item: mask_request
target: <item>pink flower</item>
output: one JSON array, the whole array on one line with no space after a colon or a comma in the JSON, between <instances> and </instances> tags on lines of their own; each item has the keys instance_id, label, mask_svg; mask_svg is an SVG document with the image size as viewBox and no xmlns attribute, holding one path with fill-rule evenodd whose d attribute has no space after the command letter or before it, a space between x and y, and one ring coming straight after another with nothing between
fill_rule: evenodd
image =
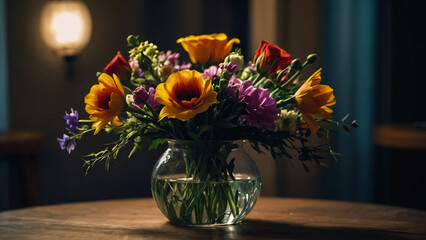
<instances>
[{"instance_id":1,"label":"pink flower","mask_svg":"<svg viewBox=\"0 0 426 240\"><path fill-rule=\"evenodd\" d=\"M129 62L129 64L134 71L137 72L139 77L142 78L144 75L144 73L140 67L136 58L137 57L133 57L132 61Z\"/></svg>"},{"instance_id":2,"label":"pink flower","mask_svg":"<svg viewBox=\"0 0 426 240\"><path fill-rule=\"evenodd\" d=\"M186 63L182 64L180 67L180 70L190 70L192 66L192 64L190 63L184 64Z\"/></svg>"},{"instance_id":3,"label":"pink flower","mask_svg":"<svg viewBox=\"0 0 426 240\"><path fill-rule=\"evenodd\" d=\"M219 68L217 66L213 65L211 66L207 69L205 69L202 75L203 78L206 79L213 79L214 76L218 76L220 75Z\"/></svg>"}]
</instances>

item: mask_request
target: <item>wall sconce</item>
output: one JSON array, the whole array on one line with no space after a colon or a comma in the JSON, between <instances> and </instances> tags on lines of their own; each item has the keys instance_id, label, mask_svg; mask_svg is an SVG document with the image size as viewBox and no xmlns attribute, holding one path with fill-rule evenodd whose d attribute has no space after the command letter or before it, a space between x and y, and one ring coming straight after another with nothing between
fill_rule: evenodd
<instances>
[{"instance_id":1,"label":"wall sconce","mask_svg":"<svg viewBox=\"0 0 426 240\"><path fill-rule=\"evenodd\" d=\"M45 43L59 55L65 57L68 61L75 56L88 44L91 35L92 23L89 10L85 4L80 1L67 0L65 1L55 1L47 2L43 8L40 23L41 33Z\"/></svg>"}]
</instances>

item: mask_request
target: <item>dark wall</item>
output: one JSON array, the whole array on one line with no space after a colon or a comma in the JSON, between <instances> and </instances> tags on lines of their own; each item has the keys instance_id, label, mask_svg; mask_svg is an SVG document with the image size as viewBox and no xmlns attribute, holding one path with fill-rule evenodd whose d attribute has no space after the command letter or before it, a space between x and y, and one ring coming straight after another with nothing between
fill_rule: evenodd
<instances>
[{"instance_id":1,"label":"dark wall","mask_svg":"<svg viewBox=\"0 0 426 240\"><path fill-rule=\"evenodd\" d=\"M426 35L423 31L424 27L424 1L411 0L407 1L389 0L381 0L380 3L379 54L378 68L379 72L377 88L377 125L386 124L403 124L407 127L416 127L417 131L424 132L426 128L426 110L425 106L426 100L425 94L426 86L424 71L426 60ZM375 202L426 209L426 197L424 171L426 164L425 157L426 149L395 148L387 146L376 146L376 173Z\"/></svg>"},{"instance_id":2,"label":"dark wall","mask_svg":"<svg viewBox=\"0 0 426 240\"><path fill-rule=\"evenodd\" d=\"M242 41L241 47L247 50L247 1L191 1L187 0L175 1L122 0L86 1L92 16L93 26L92 37L87 47L80 53L72 64L73 77L66 76L66 63L45 46L40 35L39 20L42 7L46 1L42 0L11 0L7 2L10 96L11 122L12 128L22 128L40 131L44 134L44 145L37 159L38 163L39 184L42 204L115 198L150 196L150 176L152 168L161 151L142 151L129 160L126 151L108 172L101 163L89 176L84 176L81 157L86 154L103 149L103 143L114 140L113 136L102 134L92 137L88 136L77 144L77 149L70 155L60 150L56 138L63 135L65 123L62 117L65 111L69 111L71 107L78 111L83 119L88 117L84 110L84 97L89 91L91 86L97 82L95 73L102 70L118 51L127 56L126 38L128 34L140 34L140 39L152 41L162 50L170 50L178 51L187 59L186 53L176 43L177 38L191 34L200 34L218 32L225 32L231 37L239 37Z\"/></svg>"}]
</instances>

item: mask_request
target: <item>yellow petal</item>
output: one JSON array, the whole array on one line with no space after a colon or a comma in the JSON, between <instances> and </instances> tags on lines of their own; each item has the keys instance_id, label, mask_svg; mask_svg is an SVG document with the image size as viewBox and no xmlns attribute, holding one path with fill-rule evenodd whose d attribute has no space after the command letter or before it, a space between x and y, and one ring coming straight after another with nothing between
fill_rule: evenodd
<instances>
[{"instance_id":1,"label":"yellow petal","mask_svg":"<svg viewBox=\"0 0 426 240\"><path fill-rule=\"evenodd\" d=\"M169 98L169 96L168 92L165 88L165 83L161 83L156 87L155 98L157 101L159 103L163 105L171 105Z\"/></svg>"},{"instance_id":2,"label":"yellow petal","mask_svg":"<svg viewBox=\"0 0 426 240\"><path fill-rule=\"evenodd\" d=\"M124 95L125 94L123 86L119 78L114 73L113 75L114 81L116 88L118 88L124 97Z\"/></svg>"},{"instance_id":3,"label":"yellow petal","mask_svg":"<svg viewBox=\"0 0 426 240\"><path fill-rule=\"evenodd\" d=\"M159 121L161 121L164 117L175 118L176 118L176 114L177 114L183 110L174 107L168 106L164 106L160 112L159 117Z\"/></svg>"},{"instance_id":4,"label":"yellow petal","mask_svg":"<svg viewBox=\"0 0 426 240\"><path fill-rule=\"evenodd\" d=\"M199 63L203 64L209 61L209 60L214 63L218 63L223 60L226 56L232 49L232 45L235 43L240 43L239 39L234 38L228 42L226 34L222 33L217 34L201 35L197 36L191 35L187 37L178 39L177 43L181 44L182 46L188 53L192 62L195 63Z\"/></svg>"},{"instance_id":5,"label":"yellow petal","mask_svg":"<svg viewBox=\"0 0 426 240\"><path fill-rule=\"evenodd\" d=\"M157 90L155 96L158 102L164 105L163 109L160 111L159 120L161 120L165 117L174 118L184 121L186 121L192 118L197 114L205 111L214 103L218 102L216 98L217 93L213 91L210 79L204 80L197 71L191 70L193 71L181 71L170 75L166 82L167 83L157 85ZM191 96L193 91L196 96ZM191 97L191 99L183 99L187 97Z\"/></svg>"},{"instance_id":6,"label":"yellow petal","mask_svg":"<svg viewBox=\"0 0 426 240\"><path fill-rule=\"evenodd\" d=\"M109 111L115 115L117 115L120 113L124 106L124 101L123 97L115 92L112 92L111 95L111 99L109 103Z\"/></svg>"},{"instance_id":7,"label":"yellow petal","mask_svg":"<svg viewBox=\"0 0 426 240\"><path fill-rule=\"evenodd\" d=\"M322 80L321 78L321 74L322 68L321 68L319 69L315 72L315 73L310 76L310 77L307 81L307 82L309 81L310 82L310 86L312 86L320 84L321 80Z\"/></svg>"},{"instance_id":8,"label":"yellow petal","mask_svg":"<svg viewBox=\"0 0 426 240\"><path fill-rule=\"evenodd\" d=\"M302 113L303 120L308 124L310 131L311 129L311 134L315 134L319 129L320 127L318 123L316 123L311 115Z\"/></svg>"},{"instance_id":9,"label":"yellow petal","mask_svg":"<svg viewBox=\"0 0 426 240\"><path fill-rule=\"evenodd\" d=\"M101 120L103 121L98 121L94 123L93 122L92 129L95 129L94 135L98 134L101 129L102 129L108 124L109 120Z\"/></svg>"},{"instance_id":10,"label":"yellow petal","mask_svg":"<svg viewBox=\"0 0 426 240\"><path fill-rule=\"evenodd\" d=\"M120 121L118 117L116 117L111 121L111 125L116 126L120 126L124 123Z\"/></svg>"}]
</instances>

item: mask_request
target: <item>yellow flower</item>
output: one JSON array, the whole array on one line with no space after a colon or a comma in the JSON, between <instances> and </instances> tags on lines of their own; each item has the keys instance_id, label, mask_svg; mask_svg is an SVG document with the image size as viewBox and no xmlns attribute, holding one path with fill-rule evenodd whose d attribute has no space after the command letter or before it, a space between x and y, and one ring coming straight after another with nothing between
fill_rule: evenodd
<instances>
[{"instance_id":1,"label":"yellow flower","mask_svg":"<svg viewBox=\"0 0 426 240\"><path fill-rule=\"evenodd\" d=\"M120 113L124 106L124 90L119 78L113 73L113 78L107 74L104 73L99 76L98 80L99 84L93 85L90 90L89 94L86 95L84 100L86 105L85 109L90 115L90 119L95 121L92 126L92 129L95 129L94 136L110 122L113 126L119 126L123 124L117 117Z\"/></svg>"},{"instance_id":2,"label":"yellow flower","mask_svg":"<svg viewBox=\"0 0 426 240\"><path fill-rule=\"evenodd\" d=\"M183 121L186 121L192 118L197 114L205 111L213 104L218 102L216 99L217 93L213 91L212 85L210 79L204 80L197 71L192 70L190 71L183 71L177 72L169 76L166 82L158 85L156 89L155 98L160 104L165 105L162 109L159 115L159 121L165 117L172 118L176 118Z\"/></svg>"},{"instance_id":3,"label":"yellow flower","mask_svg":"<svg viewBox=\"0 0 426 240\"><path fill-rule=\"evenodd\" d=\"M296 105L301 112L303 119L307 124L313 134L317 132L319 128L319 124L314 121L313 116L318 115L324 118L331 118L331 113L334 111L327 106L333 106L336 102L335 97L333 93L333 89L329 86L320 84L321 80L321 69L319 69L305 82L302 85L295 94Z\"/></svg>"},{"instance_id":4,"label":"yellow flower","mask_svg":"<svg viewBox=\"0 0 426 240\"><path fill-rule=\"evenodd\" d=\"M220 63L230 52L234 43L240 44L240 40L236 38L231 39L228 43L227 39L228 39L227 35L223 33L217 34L203 35L197 36L191 35L187 37L178 39L176 42L182 44L182 46L188 53L192 62L195 63L205 64L210 60L211 63Z\"/></svg>"}]
</instances>

